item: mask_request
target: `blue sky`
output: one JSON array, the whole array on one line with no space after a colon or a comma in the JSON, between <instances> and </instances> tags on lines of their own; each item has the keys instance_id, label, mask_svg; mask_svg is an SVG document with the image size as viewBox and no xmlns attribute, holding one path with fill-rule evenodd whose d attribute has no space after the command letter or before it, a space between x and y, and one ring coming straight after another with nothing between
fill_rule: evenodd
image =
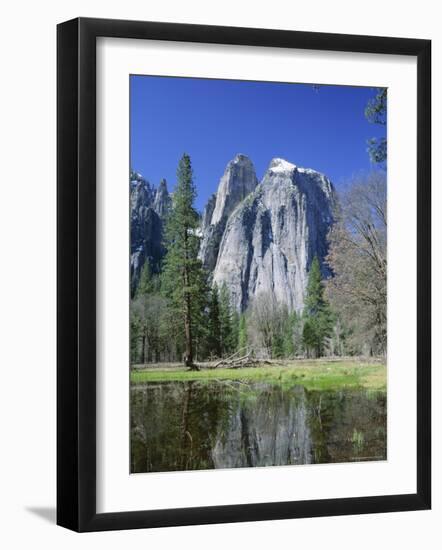
<instances>
[{"instance_id":1,"label":"blue sky","mask_svg":"<svg viewBox=\"0 0 442 550\"><path fill-rule=\"evenodd\" d=\"M371 168L365 142L371 137L385 136L385 128L368 122L363 113L368 100L376 94L373 88L333 86L322 86L316 89L311 84L294 84L145 76L132 75L130 79L131 113L131 167L156 186L163 177L167 179L169 190L173 190L178 162L184 151L191 156L198 193L196 207L201 211L210 195L215 191L227 163L239 152L248 155L254 163L258 178L261 179L272 157L281 157L299 166L313 168L326 174L338 188L354 174Z\"/></svg>"}]
</instances>

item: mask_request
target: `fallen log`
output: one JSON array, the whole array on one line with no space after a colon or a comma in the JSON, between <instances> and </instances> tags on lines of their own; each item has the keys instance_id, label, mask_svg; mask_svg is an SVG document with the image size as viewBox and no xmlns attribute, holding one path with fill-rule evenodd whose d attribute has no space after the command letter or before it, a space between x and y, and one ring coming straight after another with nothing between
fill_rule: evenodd
<instances>
[{"instance_id":1,"label":"fallen log","mask_svg":"<svg viewBox=\"0 0 442 550\"><path fill-rule=\"evenodd\" d=\"M247 349L248 348L242 348L238 350L233 354L226 358L224 358L219 361L212 367L210 368L216 368L220 366L225 364L229 364L229 362L234 361L236 356L240 353ZM242 358L240 358L235 359L238 360Z\"/></svg>"},{"instance_id":2,"label":"fallen log","mask_svg":"<svg viewBox=\"0 0 442 550\"><path fill-rule=\"evenodd\" d=\"M254 358L250 352L246 355L242 356L238 358L230 359L226 359L219 363L218 366L229 369L235 369L247 367L253 367L261 364L261 361Z\"/></svg>"},{"instance_id":3,"label":"fallen log","mask_svg":"<svg viewBox=\"0 0 442 550\"><path fill-rule=\"evenodd\" d=\"M224 357L217 362L212 368L215 369L226 362L226 361L230 361L236 357L236 356L247 348L241 348L231 355L228 356L230 357Z\"/></svg>"}]
</instances>

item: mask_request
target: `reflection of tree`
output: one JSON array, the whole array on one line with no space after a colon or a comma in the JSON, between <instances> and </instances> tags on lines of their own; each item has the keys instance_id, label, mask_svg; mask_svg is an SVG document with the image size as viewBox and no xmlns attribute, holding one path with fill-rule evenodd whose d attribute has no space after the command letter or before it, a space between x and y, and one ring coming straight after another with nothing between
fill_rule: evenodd
<instances>
[{"instance_id":1,"label":"reflection of tree","mask_svg":"<svg viewBox=\"0 0 442 550\"><path fill-rule=\"evenodd\" d=\"M379 392L371 394L363 390L348 390L337 392L308 392L309 409L311 413L309 420L309 424L314 444L314 455L316 463L325 463L344 462L355 460L386 459L386 398L385 393Z\"/></svg>"},{"instance_id":2,"label":"reflection of tree","mask_svg":"<svg viewBox=\"0 0 442 550\"><path fill-rule=\"evenodd\" d=\"M244 408L241 408L240 414L241 434L241 443L244 450L246 461L246 465L250 467L255 466L255 457L256 449L252 448L254 447L251 438L250 429L247 415L245 413Z\"/></svg>"},{"instance_id":3,"label":"reflection of tree","mask_svg":"<svg viewBox=\"0 0 442 550\"><path fill-rule=\"evenodd\" d=\"M183 406L182 410L181 433L181 469L186 470L191 469L192 455L192 447L193 441L192 436L189 430L189 407L191 399L192 387L192 382L188 382L183 393Z\"/></svg>"},{"instance_id":4,"label":"reflection of tree","mask_svg":"<svg viewBox=\"0 0 442 550\"><path fill-rule=\"evenodd\" d=\"M217 386L211 389L194 382L187 383L163 383L149 384L141 388L133 388L131 396L131 472L188 470L213 468L212 448L218 432L227 422L230 401L226 396L226 388Z\"/></svg>"},{"instance_id":5,"label":"reflection of tree","mask_svg":"<svg viewBox=\"0 0 442 550\"><path fill-rule=\"evenodd\" d=\"M339 462L371 458L386 458L386 394L354 390L331 392L308 391L299 385L285 390L279 385L241 383L230 381L207 383L157 383L133 388L131 398L131 472L189 470L220 468Z\"/></svg>"}]
</instances>

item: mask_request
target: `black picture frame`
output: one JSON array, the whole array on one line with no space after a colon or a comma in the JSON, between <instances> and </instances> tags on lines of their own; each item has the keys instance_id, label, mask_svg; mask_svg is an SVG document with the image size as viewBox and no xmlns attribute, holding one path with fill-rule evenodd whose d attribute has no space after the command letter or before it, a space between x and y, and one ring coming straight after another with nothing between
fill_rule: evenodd
<instances>
[{"instance_id":1,"label":"black picture frame","mask_svg":"<svg viewBox=\"0 0 442 550\"><path fill-rule=\"evenodd\" d=\"M430 296L431 156L431 40L349 35L149 22L79 18L58 25L57 99L57 179L58 183L57 298L57 524L78 532L295 518L429 509L431 505L431 329ZM367 497L217 506L110 513L96 513L96 251L96 37L110 37L316 50L403 55L417 57L417 357L410 357L410 361L417 361L417 493Z\"/></svg>"}]
</instances>

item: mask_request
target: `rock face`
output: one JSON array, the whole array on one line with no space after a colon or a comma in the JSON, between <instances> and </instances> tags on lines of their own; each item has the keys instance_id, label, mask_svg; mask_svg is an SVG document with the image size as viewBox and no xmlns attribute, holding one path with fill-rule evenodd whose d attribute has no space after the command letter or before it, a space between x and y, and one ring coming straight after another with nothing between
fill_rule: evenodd
<instances>
[{"instance_id":1,"label":"rock face","mask_svg":"<svg viewBox=\"0 0 442 550\"><path fill-rule=\"evenodd\" d=\"M226 283L237 311L243 311L255 297L262 293L270 293L276 300L287 305L290 310L302 311L304 304L304 298L310 265L313 259L317 255L325 275L326 267L322 264L327 251L326 237L333 220L332 214L335 196L331 182L323 175L313 170L300 168L282 159L274 158L261 182L240 202L229 208L217 209L219 192L227 186L221 181L211 219L211 227L216 227L225 218L220 244L216 247L216 240L209 241L201 252L207 266L211 267L207 259L216 259L213 271L213 281L219 284ZM221 204L231 204L224 200ZM206 250L212 246L214 250Z\"/></svg>"},{"instance_id":2,"label":"rock face","mask_svg":"<svg viewBox=\"0 0 442 550\"><path fill-rule=\"evenodd\" d=\"M203 214L201 229L202 233L202 238L200 250L200 257L205 268L211 272L214 269L218 254L219 247L226 225L228 219L237 205L255 189L258 183L254 167L250 159L246 155L238 154L233 160L229 162L219 183L217 193L210 198Z\"/></svg>"},{"instance_id":3,"label":"rock face","mask_svg":"<svg viewBox=\"0 0 442 550\"><path fill-rule=\"evenodd\" d=\"M131 291L133 295L139 280L140 272L147 260L153 273L158 272L160 263L165 251L162 243L163 239L163 223L164 217L170 205L170 198L165 180L162 181L156 191L141 175L132 171L130 175L130 202L131 252L130 264L131 268Z\"/></svg>"},{"instance_id":4,"label":"rock face","mask_svg":"<svg viewBox=\"0 0 442 550\"><path fill-rule=\"evenodd\" d=\"M262 293L270 294L276 300L299 312L303 309L309 268L314 257L318 256L324 276L328 272L323 260L327 252L327 234L333 221L335 194L331 182L322 174L314 170L301 168L282 159L276 158L272 160L260 184L250 159L239 153L227 166L216 192L208 201L201 220L201 242L199 256L214 282L227 285L234 307L239 311L244 311L255 297ZM163 222L172 202L164 179L156 189L140 175L132 172L130 180L131 198L131 285L134 293L144 263L148 261L153 272L158 272L165 252L163 244Z\"/></svg>"},{"instance_id":5,"label":"rock face","mask_svg":"<svg viewBox=\"0 0 442 550\"><path fill-rule=\"evenodd\" d=\"M160 218L164 219L171 205L171 198L168 192L166 180L162 179L156 191L154 200L153 204L153 208Z\"/></svg>"}]
</instances>

